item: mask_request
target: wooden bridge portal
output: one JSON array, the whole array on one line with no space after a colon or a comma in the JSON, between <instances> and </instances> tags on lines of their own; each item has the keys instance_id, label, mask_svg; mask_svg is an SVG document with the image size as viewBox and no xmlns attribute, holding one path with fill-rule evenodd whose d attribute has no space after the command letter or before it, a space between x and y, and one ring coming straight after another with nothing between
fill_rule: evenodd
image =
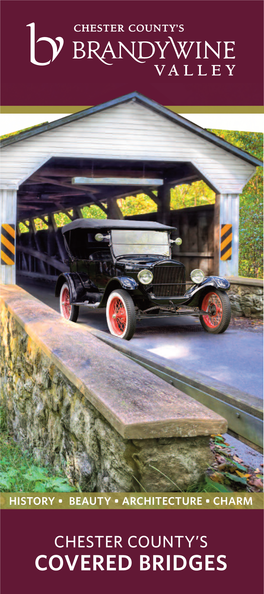
<instances>
[{"instance_id":1,"label":"wooden bridge portal","mask_svg":"<svg viewBox=\"0 0 264 594\"><path fill-rule=\"evenodd\" d=\"M0 281L5 284L14 284L16 280L15 268L9 257L10 246L4 237L3 224L18 229L16 241L16 260L18 271L32 277L53 278L68 268L64 261L66 256L60 230L56 224L54 213L64 212L72 219L82 217L82 207L97 205L107 218L123 218L117 200L145 192L157 205L157 212L143 216L176 226L183 241L182 247L175 248L178 259L183 261L188 271L199 266L208 274L214 273L229 276L238 274L238 246L239 195L261 161L257 159L154 102L135 92L113 101L9 137L1 143L1 161L2 165L0 187L1 199L0 222L2 231ZM216 205L172 211L170 205L170 190L177 185L190 183L203 179L216 194ZM232 250L228 258L221 258L221 228L231 228L232 236ZM35 218L41 218L47 226L46 230L36 231ZM18 222L25 222L29 232L19 234Z\"/></svg>"}]
</instances>

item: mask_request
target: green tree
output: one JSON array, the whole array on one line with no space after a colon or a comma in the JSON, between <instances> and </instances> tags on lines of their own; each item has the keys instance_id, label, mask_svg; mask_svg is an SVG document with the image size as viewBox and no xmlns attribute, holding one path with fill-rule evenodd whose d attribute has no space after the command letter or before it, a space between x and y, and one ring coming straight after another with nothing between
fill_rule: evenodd
<instances>
[{"instance_id":1,"label":"green tree","mask_svg":"<svg viewBox=\"0 0 264 594\"><path fill-rule=\"evenodd\" d=\"M177 186L171 190L171 210L177 210L183 208L191 207L196 206L202 206L206 204L214 204L215 200L215 193L202 181L192 183L191 185L182 184L184 185Z\"/></svg>"},{"instance_id":2,"label":"green tree","mask_svg":"<svg viewBox=\"0 0 264 594\"><path fill-rule=\"evenodd\" d=\"M135 196L129 196L124 199L118 199L117 203L124 217L129 216L133 216L157 211L157 205L150 197L142 193Z\"/></svg>"}]
</instances>

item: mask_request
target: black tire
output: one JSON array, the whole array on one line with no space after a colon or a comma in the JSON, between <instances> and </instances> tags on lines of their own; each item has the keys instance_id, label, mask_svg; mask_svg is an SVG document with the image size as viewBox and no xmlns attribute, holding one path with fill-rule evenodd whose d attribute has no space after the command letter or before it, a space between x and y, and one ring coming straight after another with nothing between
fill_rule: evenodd
<instances>
[{"instance_id":1,"label":"black tire","mask_svg":"<svg viewBox=\"0 0 264 594\"><path fill-rule=\"evenodd\" d=\"M62 316L63 317L67 320L69 321L76 322L78 318L79 312L79 307L75 305L70 304L70 296L69 287L67 283L64 283L61 288L60 293L60 312Z\"/></svg>"},{"instance_id":2,"label":"black tire","mask_svg":"<svg viewBox=\"0 0 264 594\"><path fill-rule=\"evenodd\" d=\"M204 311L208 311L208 315L200 315L200 321L202 326L207 332L215 334L223 333L228 327L230 322L231 316L231 308L230 301L226 293L218 290L214 289L208 292L204 295L200 304L200 309Z\"/></svg>"},{"instance_id":3,"label":"black tire","mask_svg":"<svg viewBox=\"0 0 264 594\"><path fill-rule=\"evenodd\" d=\"M107 301L106 312L107 325L111 334L118 337L126 340L130 340L134 334L136 326L136 316L134 303L130 295L125 290L119 289L112 292L109 296Z\"/></svg>"}]
</instances>

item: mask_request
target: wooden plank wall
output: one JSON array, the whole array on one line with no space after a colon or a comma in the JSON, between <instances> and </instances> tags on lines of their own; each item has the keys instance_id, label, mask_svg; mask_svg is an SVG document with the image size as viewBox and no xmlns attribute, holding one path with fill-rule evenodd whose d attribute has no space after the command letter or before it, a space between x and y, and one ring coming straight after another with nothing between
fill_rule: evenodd
<instances>
[{"instance_id":1,"label":"wooden plank wall","mask_svg":"<svg viewBox=\"0 0 264 594\"><path fill-rule=\"evenodd\" d=\"M183 242L180 247L177 246L173 247L173 257L178 259L186 266L186 279L188 279L191 271L196 268L200 268L207 276L214 273L214 205L208 205L200 207L195 207L183 209L176 211L171 211L171 219L170 224L178 228L178 236L182 238Z\"/></svg>"},{"instance_id":2,"label":"wooden plank wall","mask_svg":"<svg viewBox=\"0 0 264 594\"><path fill-rule=\"evenodd\" d=\"M214 274L214 205L200 206L170 211L170 219L168 224L177 228L177 236L182 238L183 242L181 246L173 245L173 258L178 260L184 264L186 268L186 280L189 280L189 274L195 268L201 268L206 276ZM139 220L158 220L158 213L139 215L131 218Z\"/></svg>"}]
</instances>

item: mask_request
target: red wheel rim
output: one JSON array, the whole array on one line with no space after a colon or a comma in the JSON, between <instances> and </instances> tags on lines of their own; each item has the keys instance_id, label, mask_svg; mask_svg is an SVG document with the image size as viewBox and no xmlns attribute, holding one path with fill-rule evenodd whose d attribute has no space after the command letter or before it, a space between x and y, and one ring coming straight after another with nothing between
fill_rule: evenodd
<instances>
[{"instance_id":1,"label":"red wheel rim","mask_svg":"<svg viewBox=\"0 0 264 594\"><path fill-rule=\"evenodd\" d=\"M118 335L122 335L126 329L127 321L127 315L125 307L123 301L118 297L113 297L110 303L109 310L109 319L114 333Z\"/></svg>"},{"instance_id":2,"label":"red wheel rim","mask_svg":"<svg viewBox=\"0 0 264 594\"><path fill-rule=\"evenodd\" d=\"M206 325L211 328L215 329L219 326L222 320L223 312L222 303L220 298L215 292L210 292L203 298L201 310L208 312L208 315L203 315L203 319Z\"/></svg>"},{"instance_id":3,"label":"red wheel rim","mask_svg":"<svg viewBox=\"0 0 264 594\"><path fill-rule=\"evenodd\" d=\"M69 291L67 287L66 286L63 290L61 298L61 308L63 316L65 319L69 320L71 312L70 297Z\"/></svg>"}]
</instances>

